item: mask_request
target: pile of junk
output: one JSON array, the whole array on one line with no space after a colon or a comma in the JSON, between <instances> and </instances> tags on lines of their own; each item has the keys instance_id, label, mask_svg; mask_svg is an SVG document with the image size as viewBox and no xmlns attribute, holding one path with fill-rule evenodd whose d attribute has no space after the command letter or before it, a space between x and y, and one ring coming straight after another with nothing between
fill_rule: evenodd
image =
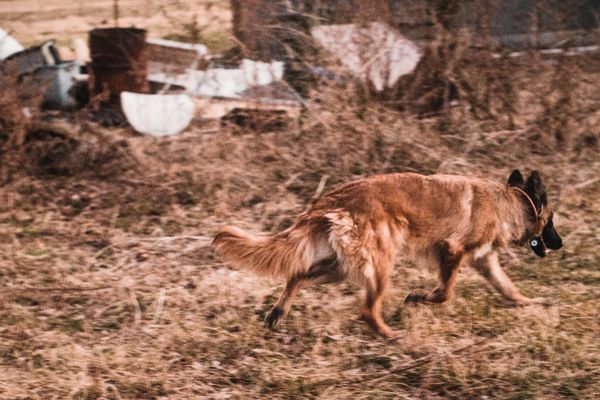
<instances>
[{"instance_id":1,"label":"pile of junk","mask_svg":"<svg viewBox=\"0 0 600 400\"><path fill-rule=\"evenodd\" d=\"M8 33L0 29L0 72L16 76L21 96L40 99L43 108L67 111L85 108L92 118L106 125L130 124L137 132L158 136L167 136L183 132L193 120L211 120L255 128L258 120L261 129L272 130L284 129L299 118L303 105L303 96L308 96L306 87L321 79L343 82L346 76L356 78L379 92L395 87L401 77L411 73L423 57L422 46L400 34L397 30L385 23L314 25L301 36L303 45L314 46L337 59L338 69L328 69L305 62L301 45L290 54L286 39L275 40L273 31L261 36L255 21L251 18L246 22L239 20L236 39L260 61L244 58L244 52L233 49L225 54L211 54L205 45L147 37L146 30L135 28L100 28L89 31L87 40L76 38L69 47L57 47L53 41L25 49ZM266 42L254 51L250 48L253 41L247 38L263 37ZM265 26L270 26L267 21L258 20Z\"/></svg>"},{"instance_id":2,"label":"pile of junk","mask_svg":"<svg viewBox=\"0 0 600 400\"><path fill-rule=\"evenodd\" d=\"M74 39L70 46L59 47L53 40L26 49L12 36L0 28L0 73L15 77L19 97L30 107L35 105L46 110L75 111L84 108L106 125L118 125L127 122L138 132L155 136L165 136L177 134L185 130L193 120L241 121L248 113L261 113L292 121L300 116L302 97L284 81L284 63L280 61L263 62L246 59L238 60L237 65L225 64L219 56L210 54L206 46L169 40L148 38L146 30L135 28L99 28L89 32L87 41L80 38Z\"/></svg>"}]
</instances>

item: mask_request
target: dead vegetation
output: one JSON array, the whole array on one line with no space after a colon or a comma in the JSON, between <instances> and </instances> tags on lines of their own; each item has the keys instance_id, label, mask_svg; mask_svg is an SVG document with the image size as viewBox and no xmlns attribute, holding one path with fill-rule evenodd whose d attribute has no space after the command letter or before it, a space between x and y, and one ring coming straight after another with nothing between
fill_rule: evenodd
<instances>
[{"instance_id":1,"label":"dead vegetation","mask_svg":"<svg viewBox=\"0 0 600 400\"><path fill-rule=\"evenodd\" d=\"M0 79L0 174L0 181L3 182L9 179L12 171L16 168L23 158L23 153L22 149L25 138L26 130L26 118L22 110L19 106L20 102L16 88L16 84L14 75L3 73Z\"/></svg>"},{"instance_id":2,"label":"dead vegetation","mask_svg":"<svg viewBox=\"0 0 600 400\"><path fill-rule=\"evenodd\" d=\"M187 398L362 399L430 398L593 399L600 395L596 382L600 375L599 316L600 277L597 244L600 233L600 191L598 145L600 112L597 56L582 58L538 58L536 62L491 58L471 59L456 49L452 53L469 72L445 75L472 92L422 113L385 107L359 86L331 83L312 93L298 125L277 131L234 127L226 125L209 134L200 122L179 136L160 140L137 135L128 129L107 129L96 124L54 115L28 121L7 90L0 99L2 168L10 168L10 177L0 189L0 395L4 399L183 399ZM471 269L462 270L455 300L443 305L403 306L402 299L412 290L432 288L435 274L411 265L397 264L384 309L389 325L407 332L398 342L376 339L354 314L362 293L350 284L303 290L284 327L274 332L263 329L262 320L282 288L279 282L268 282L220 263L209 244L212 236L221 225L232 222L254 230L280 231L317 196L337 183L372 174L403 171L472 174L503 180L515 168L541 170L556 208L556 224L565 241L565 250L541 261L525 249L513 249L502 257L509 274L526 294L553 298L553 305L508 308ZM426 79L428 69L418 70L416 79Z\"/></svg>"},{"instance_id":3,"label":"dead vegetation","mask_svg":"<svg viewBox=\"0 0 600 400\"><path fill-rule=\"evenodd\" d=\"M136 162L127 148L127 140L114 139L111 135L83 122L83 112L70 115L68 120L58 118L53 114L44 114L39 111L42 101L41 96L24 98L20 95L21 79L9 71L3 71L0 75L0 184L10 182L14 176L24 173L39 177L50 176L84 176L102 178L107 178L128 169L135 168Z\"/></svg>"}]
</instances>

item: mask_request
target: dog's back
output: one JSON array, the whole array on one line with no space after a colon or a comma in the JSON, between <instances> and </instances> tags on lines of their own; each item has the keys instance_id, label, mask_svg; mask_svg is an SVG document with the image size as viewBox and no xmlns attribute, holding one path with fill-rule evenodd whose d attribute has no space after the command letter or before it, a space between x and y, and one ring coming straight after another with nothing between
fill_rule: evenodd
<instances>
[{"instance_id":1,"label":"dog's back","mask_svg":"<svg viewBox=\"0 0 600 400\"><path fill-rule=\"evenodd\" d=\"M468 246L476 246L482 241L487 241L496 234L498 212L501 212L501 200L507 196L505 186L492 181L469 177L446 175L437 175L425 176L409 173L376 176L342 185L323 196L299 219L309 219L324 215L340 213L350 218L359 226L367 226L377 231L385 232L389 231L395 243L402 243L411 247L427 247L430 243L451 238L462 242Z\"/></svg>"}]
</instances>

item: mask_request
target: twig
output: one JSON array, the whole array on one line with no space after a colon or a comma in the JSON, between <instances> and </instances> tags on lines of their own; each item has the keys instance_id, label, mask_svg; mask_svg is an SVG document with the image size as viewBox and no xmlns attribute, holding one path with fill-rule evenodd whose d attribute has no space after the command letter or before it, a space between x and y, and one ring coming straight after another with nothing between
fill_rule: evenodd
<instances>
[{"instance_id":1,"label":"twig","mask_svg":"<svg viewBox=\"0 0 600 400\"><path fill-rule=\"evenodd\" d=\"M574 189L581 189L591 185L599 181L600 179L600 178L594 178L572 186L571 188Z\"/></svg>"},{"instance_id":2,"label":"twig","mask_svg":"<svg viewBox=\"0 0 600 400\"><path fill-rule=\"evenodd\" d=\"M156 310L154 314L153 321L156 325L160 319L163 309L166 296L165 293L165 289L161 288L158 299L157 306Z\"/></svg>"},{"instance_id":3,"label":"twig","mask_svg":"<svg viewBox=\"0 0 600 400\"><path fill-rule=\"evenodd\" d=\"M146 238L139 238L135 239L135 241L140 242L145 242L162 241L185 240L198 240L196 241L206 240L210 241L211 239L205 236L160 236L162 237Z\"/></svg>"},{"instance_id":4,"label":"twig","mask_svg":"<svg viewBox=\"0 0 600 400\"><path fill-rule=\"evenodd\" d=\"M206 128L206 129L190 131L190 133L192 133L195 135L203 134L207 134L216 133L220 131L220 128ZM174 136L169 139L175 140L177 135Z\"/></svg>"},{"instance_id":5,"label":"twig","mask_svg":"<svg viewBox=\"0 0 600 400\"><path fill-rule=\"evenodd\" d=\"M93 259L97 259L101 256L109 249L112 247L112 244L110 244L106 246L101 248L101 249L94 253L93 258Z\"/></svg>"},{"instance_id":6,"label":"twig","mask_svg":"<svg viewBox=\"0 0 600 400\"><path fill-rule=\"evenodd\" d=\"M390 53L393 49L389 47L384 47L374 55L366 62L362 65L360 73L365 73L369 72L367 70L373 63L377 61L387 53Z\"/></svg>"},{"instance_id":7,"label":"twig","mask_svg":"<svg viewBox=\"0 0 600 400\"><path fill-rule=\"evenodd\" d=\"M111 217L110 227L113 228L115 227L120 213L120 205L116 205L114 209L113 213Z\"/></svg>"},{"instance_id":8,"label":"twig","mask_svg":"<svg viewBox=\"0 0 600 400\"><path fill-rule=\"evenodd\" d=\"M376 383L385 379L392 374L404 372L413 369L417 368L433 361L439 357L439 353L434 353L417 359L410 363L395 367L389 370L385 371L381 373L375 378L365 380L371 383ZM484 339L477 341L454 350L443 355L455 355L460 353L471 348L482 344L492 339L490 338L484 338Z\"/></svg>"},{"instance_id":9,"label":"twig","mask_svg":"<svg viewBox=\"0 0 600 400\"><path fill-rule=\"evenodd\" d=\"M203 268L210 268L219 267L230 266L230 264L226 263L209 263L211 264L206 264L196 265L196 268L202 267Z\"/></svg>"},{"instance_id":10,"label":"twig","mask_svg":"<svg viewBox=\"0 0 600 400\"><path fill-rule=\"evenodd\" d=\"M297 179L300 174L301 173L296 173L292 175L291 175L289 179L282 185L287 188L290 185Z\"/></svg>"},{"instance_id":11,"label":"twig","mask_svg":"<svg viewBox=\"0 0 600 400\"><path fill-rule=\"evenodd\" d=\"M140 323L142 318L142 313L141 308L136 296L135 291L134 289L129 288L128 291L129 296L135 310L135 317L134 315L135 323L136 325Z\"/></svg>"},{"instance_id":12,"label":"twig","mask_svg":"<svg viewBox=\"0 0 600 400\"><path fill-rule=\"evenodd\" d=\"M486 138L495 138L499 136L509 135L510 136L523 133L532 127L527 126L529 127L519 129L515 129L501 130L495 131L488 133L485 134Z\"/></svg>"},{"instance_id":13,"label":"twig","mask_svg":"<svg viewBox=\"0 0 600 400\"><path fill-rule=\"evenodd\" d=\"M323 175L321 178L315 193L312 198L314 200L318 199L321 195L325 187L327 181L329 177L328 175Z\"/></svg>"},{"instance_id":14,"label":"twig","mask_svg":"<svg viewBox=\"0 0 600 400\"><path fill-rule=\"evenodd\" d=\"M73 292L90 291L94 291L112 289L114 288L111 286L89 287L88 288L82 287L33 287L25 286L27 287L11 288L4 288L4 290L11 291L43 291L41 292L50 291L69 291Z\"/></svg>"},{"instance_id":15,"label":"twig","mask_svg":"<svg viewBox=\"0 0 600 400\"><path fill-rule=\"evenodd\" d=\"M132 185L148 186L157 187L163 187L163 184L149 181L145 181L137 179L125 178L121 178L116 181L116 182L121 183Z\"/></svg>"},{"instance_id":16,"label":"twig","mask_svg":"<svg viewBox=\"0 0 600 400\"><path fill-rule=\"evenodd\" d=\"M204 329L217 333L223 334L230 337L235 338L236 336L222 329L220 329L212 327L204 327Z\"/></svg>"}]
</instances>

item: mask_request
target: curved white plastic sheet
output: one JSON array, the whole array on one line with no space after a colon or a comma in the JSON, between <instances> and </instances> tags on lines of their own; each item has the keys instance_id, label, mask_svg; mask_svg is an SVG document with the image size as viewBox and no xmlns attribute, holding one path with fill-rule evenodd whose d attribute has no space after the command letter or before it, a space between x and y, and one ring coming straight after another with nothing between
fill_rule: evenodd
<instances>
[{"instance_id":1,"label":"curved white plastic sheet","mask_svg":"<svg viewBox=\"0 0 600 400\"><path fill-rule=\"evenodd\" d=\"M128 92L121 92L121 105L124 113L132 127L138 132L158 137L173 135L180 133L188 126L194 115L195 109L194 103L188 95L180 94L143 94Z\"/></svg>"},{"instance_id":2,"label":"curved white plastic sheet","mask_svg":"<svg viewBox=\"0 0 600 400\"><path fill-rule=\"evenodd\" d=\"M8 57L13 54L24 50L23 46L15 39L11 36L4 30L0 27L0 61Z\"/></svg>"}]
</instances>

